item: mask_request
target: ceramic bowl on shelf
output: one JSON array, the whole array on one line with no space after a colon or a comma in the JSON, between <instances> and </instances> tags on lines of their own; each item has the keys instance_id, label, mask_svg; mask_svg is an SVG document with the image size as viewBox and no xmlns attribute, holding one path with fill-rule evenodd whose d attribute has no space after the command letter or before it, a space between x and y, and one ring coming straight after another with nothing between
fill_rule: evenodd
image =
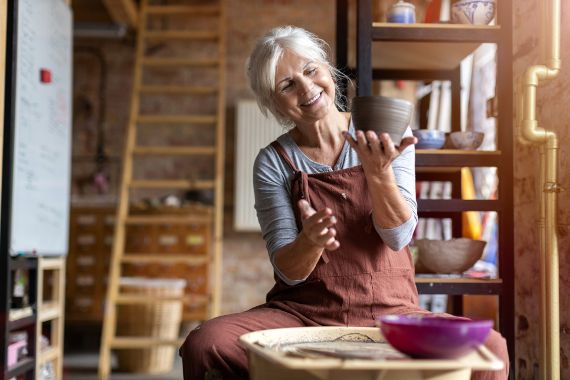
<instances>
[{"instance_id":1,"label":"ceramic bowl on shelf","mask_svg":"<svg viewBox=\"0 0 570 380\"><path fill-rule=\"evenodd\" d=\"M418 143L415 145L416 149L440 149L444 145L445 141L445 132L436 130L419 129L417 130L413 130L413 135L418 139Z\"/></svg>"},{"instance_id":2,"label":"ceramic bowl on shelf","mask_svg":"<svg viewBox=\"0 0 570 380\"><path fill-rule=\"evenodd\" d=\"M467 238L456 238L458 239L444 240L416 239L414 244L418 249L418 261L428 270L434 273L445 274L461 274L470 268L482 257L486 242Z\"/></svg>"},{"instance_id":3,"label":"ceramic bowl on shelf","mask_svg":"<svg viewBox=\"0 0 570 380\"><path fill-rule=\"evenodd\" d=\"M483 142L484 136L484 132L466 131L460 131L456 132L452 132L449 136L451 142L454 148L464 150L475 150L479 148Z\"/></svg>"},{"instance_id":4,"label":"ceramic bowl on shelf","mask_svg":"<svg viewBox=\"0 0 570 380\"><path fill-rule=\"evenodd\" d=\"M458 0L452 4L451 11L451 20L455 23L481 25L487 25L492 21L495 15L496 4L496 0Z\"/></svg>"},{"instance_id":5,"label":"ceramic bowl on shelf","mask_svg":"<svg viewBox=\"0 0 570 380\"><path fill-rule=\"evenodd\" d=\"M406 100L381 96L360 96L354 98L352 102L352 109L351 114L352 120L356 129L365 131L372 130L378 133L388 133L395 145L399 145L404 134L411 121L414 107L412 103Z\"/></svg>"},{"instance_id":6,"label":"ceramic bowl on shelf","mask_svg":"<svg viewBox=\"0 0 570 380\"><path fill-rule=\"evenodd\" d=\"M423 316L417 315L386 315L378 318L381 331L386 340L395 348L401 352L416 358L428 358L447 359L460 357L472 351L484 343L493 325L493 320L470 320L461 318L447 318L430 315Z\"/></svg>"}]
</instances>

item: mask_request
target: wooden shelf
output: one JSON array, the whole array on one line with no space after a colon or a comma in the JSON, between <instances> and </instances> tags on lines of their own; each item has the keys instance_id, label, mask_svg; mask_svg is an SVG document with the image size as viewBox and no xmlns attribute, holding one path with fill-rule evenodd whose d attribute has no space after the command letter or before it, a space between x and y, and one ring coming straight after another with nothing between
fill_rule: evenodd
<instances>
[{"instance_id":1,"label":"wooden shelf","mask_svg":"<svg viewBox=\"0 0 570 380\"><path fill-rule=\"evenodd\" d=\"M38 361L39 365L52 361L58 358L59 354L60 354L58 348L50 346L40 352L38 356Z\"/></svg>"},{"instance_id":2,"label":"wooden shelf","mask_svg":"<svg viewBox=\"0 0 570 380\"><path fill-rule=\"evenodd\" d=\"M45 302L40 308L38 313L40 322L50 321L57 318L61 317L61 312L62 308L60 304L55 302Z\"/></svg>"},{"instance_id":3,"label":"wooden shelf","mask_svg":"<svg viewBox=\"0 0 570 380\"><path fill-rule=\"evenodd\" d=\"M382 23L376 22L372 24L372 41L388 41L417 42L419 41L439 43L445 42L470 43L496 43L500 41L500 34L501 30L500 26L478 25L453 24L417 23L412 24L390 23ZM445 55L451 52L445 51Z\"/></svg>"},{"instance_id":4,"label":"wooden shelf","mask_svg":"<svg viewBox=\"0 0 570 380\"><path fill-rule=\"evenodd\" d=\"M37 319L31 306L30 306L19 309L11 309L9 313L8 331L12 331L33 325Z\"/></svg>"},{"instance_id":5,"label":"wooden shelf","mask_svg":"<svg viewBox=\"0 0 570 380\"><path fill-rule=\"evenodd\" d=\"M8 316L9 321L13 322L20 319L32 316L34 314L32 306L21 307L23 308L14 309L10 309L9 312L9 318Z\"/></svg>"},{"instance_id":6,"label":"wooden shelf","mask_svg":"<svg viewBox=\"0 0 570 380\"><path fill-rule=\"evenodd\" d=\"M478 294L482 295L487 294L491 295L496 294L502 294L503 288L503 283L502 279L480 279L460 277L456 278L450 277L417 277L415 278L417 290L421 294L446 294L453 295L474 294Z\"/></svg>"},{"instance_id":7,"label":"wooden shelf","mask_svg":"<svg viewBox=\"0 0 570 380\"><path fill-rule=\"evenodd\" d=\"M13 366L8 368L8 370L6 374L6 378L8 379L19 376L32 370L35 366L35 362L34 358L28 358L30 357L23 359L18 362Z\"/></svg>"},{"instance_id":8,"label":"wooden shelf","mask_svg":"<svg viewBox=\"0 0 570 380\"><path fill-rule=\"evenodd\" d=\"M418 207L418 212L454 212L477 211L502 211L503 207L502 202L495 200L474 200L452 199L417 199Z\"/></svg>"},{"instance_id":9,"label":"wooden shelf","mask_svg":"<svg viewBox=\"0 0 570 380\"><path fill-rule=\"evenodd\" d=\"M372 54L373 59L372 66L378 69L419 70L453 70L457 68L463 59L472 53L484 42L496 42L501 28L494 26L469 26L454 24L409 24L373 23L372 32L372 48L373 52L377 49L382 54Z\"/></svg>"},{"instance_id":10,"label":"wooden shelf","mask_svg":"<svg viewBox=\"0 0 570 380\"><path fill-rule=\"evenodd\" d=\"M456 150L449 149L433 150L428 150L418 149L416 152L416 166L423 167L499 167L503 158L501 151L478 151Z\"/></svg>"},{"instance_id":11,"label":"wooden shelf","mask_svg":"<svg viewBox=\"0 0 570 380\"><path fill-rule=\"evenodd\" d=\"M37 264L35 257L25 256L18 256L16 257L12 257L10 268L13 271L17 269L32 269L36 268Z\"/></svg>"},{"instance_id":12,"label":"wooden shelf","mask_svg":"<svg viewBox=\"0 0 570 380\"><path fill-rule=\"evenodd\" d=\"M49 257L49 259L45 260L46 259L39 260L39 266L41 270L59 270L65 263L65 258L61 257Z\"/></svg>"}]
</instances>

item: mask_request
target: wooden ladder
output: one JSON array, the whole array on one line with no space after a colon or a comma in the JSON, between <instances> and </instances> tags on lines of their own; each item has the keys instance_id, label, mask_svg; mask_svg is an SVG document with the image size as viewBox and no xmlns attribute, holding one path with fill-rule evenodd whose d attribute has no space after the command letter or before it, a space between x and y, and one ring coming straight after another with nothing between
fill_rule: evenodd
<instances>
[{"instance_id":1,"label":"wooden ladder","mask_svg":"<svg viewBox=\"0 0 570 380\"><path fill-rule=\"evenodd\" d=\"M190 265L204 265L205 260L209 261L211 274L213 279L208 298L210 317L219 315L221 296L221 273L225 132L225 0L212 1L213 5L192 5L188 2L156 5L147 0L142 0L140 4L133 86L118 206L116 214L115 228L100 351L99 380L107 380L111 370L111 349L151 348L162 345L180 346L182 339L166 339L159 337L117 337L117 305L172 302L173 297L161 298L122 294L119 282L125 265L135 262L148 264L183 263ZM212 190L214 195L213 218L213 252L206 258L187 255L161 253L151 254L125 253L127 226L168 224L175 225L195 223L204 216L183 214L163 214L133 215L130 206L131 191L135 189L145 189ZM133 178L133 163L138 157L157 156L185 156L191 158L199 156L212 156L215 160L213 178L201 179L149 179ZM207 146L142 146L137 143L137 131L141 126L153 124L178 128L187 125L200 129L201 134L212 132L215 144ZM150 114L141 112L141 100L147 96L214 96L216 114ZM158 68L168 70L191 70L196 68L212 70L218 82L211 85L152 84L146 83L143 78L147 70ZM192 57L151 57L145 54L149 45L160 41L163 45L177 41L202 41L215 44L212 48L217 50L217 57L207 59ZM214 30L158 30L149 27L148 23L158 18L162 21L186 16L188 21L217 26ZM196 296L176 298L185 304L203 302L204 297ZM192 171L191 160L187 170Z\"/></svg>"}]
</instances>

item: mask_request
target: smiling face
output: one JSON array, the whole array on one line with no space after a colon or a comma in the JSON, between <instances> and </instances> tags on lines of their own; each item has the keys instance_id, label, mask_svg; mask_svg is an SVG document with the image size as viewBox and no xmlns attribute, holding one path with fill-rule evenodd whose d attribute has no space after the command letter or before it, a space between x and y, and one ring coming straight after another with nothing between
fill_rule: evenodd
<instances>
[{"instance_id":1,"label":"smiling face","mask_svg":"<svg viewBox=\"0 0 570 380\"><path fill-rule=\"evenodd\" d=\"M275 88L273 96L276 108L283 117L290 120L296 125L315 122L324 118L335 104L335 85L329 70L326 65L306 59L286 49L283 55L277 64L275 78Z\"/></svg>"}]
</instances>

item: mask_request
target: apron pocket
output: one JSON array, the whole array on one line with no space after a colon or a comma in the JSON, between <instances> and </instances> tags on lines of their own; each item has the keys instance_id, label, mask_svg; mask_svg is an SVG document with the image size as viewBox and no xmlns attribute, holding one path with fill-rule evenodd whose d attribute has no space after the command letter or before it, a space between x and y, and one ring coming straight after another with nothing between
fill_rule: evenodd
<instances>
[{"instance_id":1,"label":"apron pocket","mask_svg":"<svg viewBox=\"0 0 570 380\"><path fill-rule=\"evenodd\" d=\"M412 270L407 268L390 268L385 270L373 273L371 284L373 295L373 300L372 311L375 318L387 314L398 314L406 311L412 308L417 308L417 291Z\"/></svg>"},{"instance_id":2,"label":"apron pocket","mask_svg":"<svg viewBox=\"0 0 570 380\"><path fill-rule=\"evenodd\" d=\"M343 293L347 291L346 282L345 278L330 277L325 279L310 279L300 284L293 286L281 288L278 292L271 295L268 300L272 304L278 307L281 305L294 312L298 313L320 325L346 325L348 318L348 311L349 305L348 296Z\"/></svg>"}]
</instances>

